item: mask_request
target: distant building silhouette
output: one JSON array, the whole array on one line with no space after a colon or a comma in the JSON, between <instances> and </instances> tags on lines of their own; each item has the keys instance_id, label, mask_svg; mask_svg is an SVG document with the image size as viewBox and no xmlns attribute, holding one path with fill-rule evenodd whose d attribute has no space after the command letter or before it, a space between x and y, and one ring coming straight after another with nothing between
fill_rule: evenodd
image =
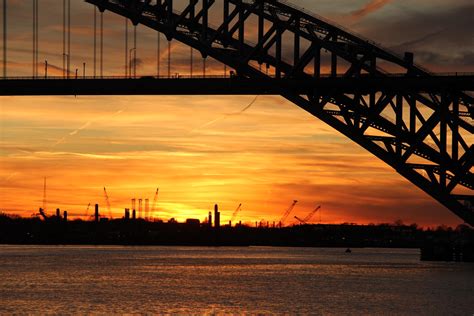
<instances>
[{"instance_id":1,"label":"distant building silhouette","mask_svg":"<svg viewBox=\"0 0 474 316\"><path fill-rule=\"evenodd\" d=\"M214 220L215 222L214 227L217 229L221 228L220 227L220 212L218 210L218 206L219 205L215 204L214 209Z\"/></svg>"},{"instance_id":2,"label":"distant building silhouette","mask_svg":"<svg viewBox=\"0 0 474 316\"><path fill-rule=\"evenodd\" d=\"M96 223L99 222L99 205L97 204L95 204L95 208L94 219Z\"/></svg>"}]
</instances>

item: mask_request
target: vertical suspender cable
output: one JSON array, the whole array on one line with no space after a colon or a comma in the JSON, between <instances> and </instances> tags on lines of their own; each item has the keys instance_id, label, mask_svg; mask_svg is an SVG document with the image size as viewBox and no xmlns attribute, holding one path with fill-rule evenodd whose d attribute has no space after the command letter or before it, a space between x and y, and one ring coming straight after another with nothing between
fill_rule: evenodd
<instances>
[{"instance_id":1,"label":"vertical suspender cable","mask_svg":"<svg viewBox=\"0 0 474 316\"><path fill-rule=\"evenodd\" d=\"M66 0L63 0L63 55L62 53L63 61L63 77L67 76L66 75Z\"/></svg>"},{"instance_id":2,"label":"vertical suspender cable","mask_svg":"<svg viewBox=\"0 0 474 316\"><path fill-rule=\"evenodd\" d=\"M160 75L160 64L161 42L161 36L160 32L157 32L157 77L161 76Z\"/></svg>"},{"instance_id":3,"label":"vertical suspender cable","mask_svg":"<svg viewBox=\"0 0 474 316\"><path fill-rule=\"evenodd\" d=\"M103 12L100 12L100 76L102 79L103 75L103 27L104 21L103 16Z\"/></svg>"},{"instance_id":4,"label":"vertical suspender cable","mask_svg":"<svg viewBox=\"0 0 474 316\"><path fill-rule=\"evenodd\" d=\"M97 8L98 7L94 6L94 35L93 42L94 46L93 57L93 74L94 78L96 77L97 73Z\"/></svg>"},{"instance_id":5,"label":"vertical suspender cable","mask_svg":"<svg viewBox=\"0 0 474 316\"><path fill-rule=\"evenodd\" d=\"M35 28L36 30L36 43L35 52L36 50L35 63L36 67L35 69L36 73L35 74L37 78L39 75L39 4L38 0L36 0L36 10L35 14L36 16L35 20L36 24Z\"/></svg>"},{"instance_id":6,"label":"vertical suspender cable","mask_svg":"<svg viewBox=\"0 0 474 316\"><path fill-rule=\"evenodd\" d=\"M67 0L67 76L68 78L70 73L71 53L71 4L70 0Z\"/></svg>"},{"instance_id":7,"label":"vertical suspender cable","mask_svg":"<svg viewBox=\"0 0 474 316\"><path fill-rule=\"evenodd\" d=\"M32 75L34 79L35 77L35 70L36 50L35 52L36 46L36 25L35 21L36 17L36 0L33 0L33 9L32 13L33 17L32 24L33 27L32 32L33 39L32 46Z\"/></svg>"},{"instance_id":8,"label":"vertical suspender cable","mask_svg":"<svg viewBox=\"0 0 474 316\"><path fill-rule=\"evenodd\" d=\"M125 54L125 77L128 77L128 18L125 18Z\"/></svg>"},{"instance_id":9,"label":"vertical suspender cable","mask_svg":"<svg viewBox=\"0 0 474 316\"><path fill-rule=\"evenodd\" d=\"M194 76L193 75L193 49L194 48L190 47L190 77Z\"/></svg>"},{"instance_id":10,"label":"vertical suspender cable","mask_svg":"<svg viewBox=\"0 0 474 316\"><path fill-rule=\"evenodd\" d=\"M134 53L133 62L133 77L136 78L136 74L137 58L137 27L138 26L134 25L134 46L133 55Z\"/></svg>"},{"instance_id":11,"label":"vertical suspender cable","mask_svg":"<svg viewBox=\"0 0 474 316\"><path fill-rule=\"evenodd\" d=\"M3 0L3 77L6 78L7 76L7 0Z\"/></svg>"},{"instance_id":12,"label":"vertical suspender cable","mask_svg":"<svg viewBox=\"0 0 474 316\"><path fill-rule=\"evenodd\" d=\"M171 76L171 50L172 42L170 41L168 41L168 78L172 77Z\"/></svg>"},{"instance_id":13,"label":"vertical suspender cable","mask_svg":"<svg viewBox=\"0 0 474 316\"><path fill-rule=\"evenodd\" d=\"M33 26L33 30L32 61L32 65L33 77L36 78L38 74L38 2L37 0L33 0L33 18L32 22Z\"/></svg>"},{"instance_id":14,"label":"vertical suspender cable","mask_svg":"<svg viewBox=\"0 0 474 316\"><path fill-rule=\"evenodd\" d=\"M194 76L193 75L193 58L194 53L192 45L190 48L190 77ZM191 0L190 3L190 5L192 5L190 12L190 19L193 23L195 19L195 3Z\"/></svg>"}]
</instances>

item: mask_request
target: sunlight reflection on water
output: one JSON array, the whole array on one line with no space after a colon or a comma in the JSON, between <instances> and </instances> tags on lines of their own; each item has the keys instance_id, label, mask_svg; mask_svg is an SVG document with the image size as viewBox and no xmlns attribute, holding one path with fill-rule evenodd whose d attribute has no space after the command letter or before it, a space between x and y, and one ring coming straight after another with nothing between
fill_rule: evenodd
<instances>
[{"instance_id":1,"label":"sunlight reflection on water","mask_svg":"<svg viewBox=\"0 0 474 316\"><path fill-rule=\"evenodd\" d=\"M356 249L350 254L345 254L344 249L251 247L243 248L138 247L68 246L0 246L0 313L156 313L183 313L205 314L238 313L363 314L472 314L474 310L472 295L474 291L474 264L419 262L419 250L389 249Z\"/></svg>"}]
</instances>

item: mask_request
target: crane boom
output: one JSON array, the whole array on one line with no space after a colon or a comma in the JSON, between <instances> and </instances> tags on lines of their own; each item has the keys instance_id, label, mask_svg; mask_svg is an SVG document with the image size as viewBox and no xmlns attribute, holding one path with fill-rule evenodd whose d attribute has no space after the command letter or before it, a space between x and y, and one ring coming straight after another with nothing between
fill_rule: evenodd
<instances>
[{"instance_id":1,"label":"crane boom","mask_svg":"<svg viewBox=\"0 0 474 316\"><path fill-rule=\"evenodd\" d=\"M321 209L321 205L319 205L304 218L303 221L305 223L309 222L314 215L315 215L317 211Z\"/></svg>"},{"instance_id":2,"label":"crane boom","mask_svg":"<svg viewBox=\"0 0 474 316\"><path fill-rule=\"evenodd\" d=\"M110 204L108 195L105 186L104 188L104 195L106 202L109 215L109 219L112 219L111 206Z\"/></svg>"},{"instance_id":3,"label":"crane boom","mask_svg":"<svg viewBox=\"0 0 474 316\"><path fill-rule=\"evenodd\" d=\"M290 206L285 212L281 218L280 220L280 224L283 225L287 218L290 214L291 212L294 208L298 201L296 200L294 200L292 204Z\"/></svg>"},{"instance_id":4,"label":"crane boom","mask_svg":"<svg viewBox=\"0 0 474 316\"><path fill-rule=\"evenodd\" d=\"M308 224L316 212L321 209L321 206L319 205L313 210L305 217L302 219L297 216L294 216L294 218L300 222L302 224Z\"/></svg>"},{"instance_id":5,"label":"crane boom","mask_svg":"<svg viewBox=\"0 0 474 316\"><path fill-rule=\"evenodd\" d=\"M92 203L89 203L86 209L85 213L85 217L87 220L89 212L89 211L91 204Z\"/></svg>"},{"instance_id":6,"label":"crane boom","mask_svg":"<svg viewBox=\"0 0 474 316\"><path fill-rule=\"evenodd\" d=\"M239 204L235 211L233 213L231 219L231 223L234 222L234 221L236 218L240 210L241 210L242 204Z\"/></svg>"},{"instance_id":7,"label":"crane boom","mask_svg":"<svg viewBox=\"0 0 474 316\"><path fill-rule=\"evenodd\" d=\"M302 224L306 224L306 223L302 218L301 220L298 216L294 216L294 218L300 222Z\"/></svg>"}]
</instances>

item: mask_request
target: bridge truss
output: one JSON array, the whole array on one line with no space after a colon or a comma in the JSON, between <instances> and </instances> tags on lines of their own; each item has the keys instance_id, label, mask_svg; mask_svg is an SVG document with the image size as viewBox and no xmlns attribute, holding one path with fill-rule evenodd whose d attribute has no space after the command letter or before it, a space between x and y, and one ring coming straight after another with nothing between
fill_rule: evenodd
<instances>
[{"instance_id":1,"label":"bridge truss","mask_svg":"<svg viewBox=\"0 0 474 316\"><path fill-rule=\"evenodd\" d=\"M270 75L282 80L320 78L325 70L330 77L341 77L356 81L360 78L385 78L394 73L403 73L405 78L426 79L433 75L413 63L413 55L408 53L401 57L382 48L374 43L355 35L316 16L295 7L288 2L272 0L189 0L178 9L172 0L85 0L98 7L101 12L107 10L130 19L135 25L141 24L164 34L169 41L176 40L201 52L203 57L209 56L235 70L239 78L258 79L268 79ZM474 150L473 141L474 97L452 86L446 87L392 86L384 88L376 85L372 88L347 91L315 85L313 89L303 92L282 86L279 94L334 128L391 166L400 174L427 193L465 221L474 227L474 178L473 174ZM209 23L211 16L215 25Z\"/></svg>"}]
</instances>

